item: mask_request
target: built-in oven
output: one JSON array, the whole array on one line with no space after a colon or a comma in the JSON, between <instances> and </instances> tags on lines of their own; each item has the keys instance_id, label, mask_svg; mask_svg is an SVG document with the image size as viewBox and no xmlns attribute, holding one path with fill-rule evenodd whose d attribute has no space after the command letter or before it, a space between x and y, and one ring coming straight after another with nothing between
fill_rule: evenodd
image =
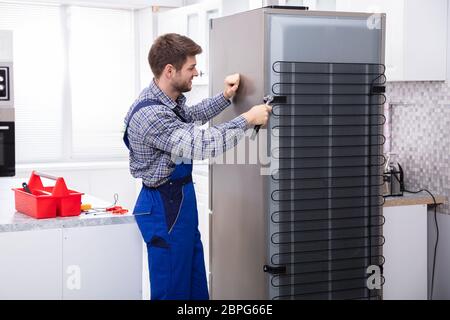
<instances>
[{"instance_id":1,"label":"built-in oven","mask_svg":"<svg viewBox=\"0 0 450 320\"><path fill-rule=\"evenodd\" d=\"M7 176L15 176L15 125L13 121L7 122L0 122L0 176L6 177Z\"/></svg>"},{"instance_id":2,"label":"built-in oven","mask_svg":"<svg viewBox=\"0 0 450 320\"><path fill-rule=\"evenodd\" d=\"M12 31L0 30L0 177L15 176L15 120L14 103L13 66L12 42L13 36Z\"/></svg>"}]
</instances>

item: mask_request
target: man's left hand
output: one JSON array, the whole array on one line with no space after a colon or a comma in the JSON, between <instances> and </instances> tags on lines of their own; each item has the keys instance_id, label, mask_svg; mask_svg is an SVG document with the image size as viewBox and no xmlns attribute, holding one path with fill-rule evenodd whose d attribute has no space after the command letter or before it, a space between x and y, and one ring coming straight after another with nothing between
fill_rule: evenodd
<instances>
[{"instance_id":1,"label":"man's left hand","mask_svg":"<svg viewBox=\"0 0 450 320\"><path fill-rule=\"evenodd\" d=\"M224 82L225 84L224 95L226 99L231 99L235 95L237 90L238 90L240 79L240 74L236 73L237 74L233 74L226 77Z\"/></svg>"}]
</instances>

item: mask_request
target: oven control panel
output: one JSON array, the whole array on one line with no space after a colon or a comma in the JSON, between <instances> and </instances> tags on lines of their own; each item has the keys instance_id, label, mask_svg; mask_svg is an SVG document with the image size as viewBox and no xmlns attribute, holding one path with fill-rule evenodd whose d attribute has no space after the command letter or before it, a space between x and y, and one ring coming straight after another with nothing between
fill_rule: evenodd
<instances>
[{"instance_id":1,"label":"oven control panel","mask_svg":"<svg viewBox=\"0 0 450 320\"><path fill-rule=\"evenodd\" d=\"M13 66L12 62L2 62L0 59L0 121L5 121L5 113L11 114L7 117L7 121L11 121L11 116L14 110L14 99L13 76Z\"/></svg>"},{"instance_id":2,"label":"oven control panel","mask_svg":"<svg viewBox=\"0 0 450 320\"><path fill-rule=\"evenodd\" d=\"M10 86L9 88L10 80L9 82L10 76L10 71L9 67L4 66L0 66L0 100L5 101L9 101L10 99Z\"/></svg>"},{"instance_id":3,"label":"oven control panel","mask_svg":"<svg viewBox=\"0 0 450 320\"><path fill-rule=\"evenodd\" d=\"M0 30L0 121L10 121L14 111L14 85L13 54L13 32L10 30Z\"/></svg>"}]
</instances>

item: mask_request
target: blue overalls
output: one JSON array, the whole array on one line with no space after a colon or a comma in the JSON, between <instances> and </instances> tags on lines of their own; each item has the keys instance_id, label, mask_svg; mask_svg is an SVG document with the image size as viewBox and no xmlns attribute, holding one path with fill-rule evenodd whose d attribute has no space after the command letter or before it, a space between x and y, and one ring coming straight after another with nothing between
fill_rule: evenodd
<instances>
[{"instance_id":1,"label":"blue overalls","mask_svg":"<svg viewBox=\"0 0 450 320\"><path fill-rule=\"evenodd\" d=\"M151 300L167 299L186 300L209 300L204 259L203 248L198 227L198 216L194 186L192 182L192 164L189 159L189 163L181 163L176 165L168 182L156 188L151 188L143 185L134 209L135 218L147 247L151 294ZM161 102L151 100L145 100L137 105L129 118L124 137L125 144L130 148L127 133L128 125L134 113L144 107L150 107Z\"/></svg>"}]
</instances>

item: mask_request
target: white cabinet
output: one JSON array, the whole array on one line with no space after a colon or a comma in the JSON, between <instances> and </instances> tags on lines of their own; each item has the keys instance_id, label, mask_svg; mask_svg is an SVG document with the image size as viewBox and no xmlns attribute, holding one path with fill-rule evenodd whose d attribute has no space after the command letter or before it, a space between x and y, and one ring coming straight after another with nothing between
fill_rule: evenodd
<instances>
[{"instance_id":1,"label":"white cabinet","mask_svg":"<svg viewBox=\"0 0 450 320\"><path fill-rule=\"evenodd\" d=\"M137 224L127 224L63 229L63 263L62 267L63 273L63 299L142 299L142 246L139 245L142 241Z\"/></svg>"},{"instance_id":2,"label":"white cabinet","mask_svg":"<svg viewBox=\"0 0 450 320\"><path fill-rule=\"evenodd\" d=\"M383 273L385 280L383 287L383 300L426 300L428 284L427 259L428 240L427 233L427 205L422 205L416 205L385 207L383 209L383 214L385 218L385 223L383 227L383 234L385 238L385 243L383 247L383 254L385 261Z\"/></svg>"},{"instance_id":3,"label":"white cabinet","mask_svg":"<svg viewBox=\"0 0 450 320\"><path fill-rule=\"evenodd\" d=\"M158 35L169 33L178 33L189 37L202 47L203 51L197 58L197 68L200 74L199 77L194 78L193 85L208 85L209 64L208 60L209 50L209 24L211 19L221 16L221 0L211 0L200 3L166 11L158 14Z\"/></svg>"},{"instance_id":4,"label":"white cabinet","mask_svg":"<svg viewBox=\"0 0 450 320\"><path fill-rule=\"evenodd\" d=\"M50 229L48 230L14 232L0 232L0 300L9 299L61 299L62 293L62 243L61 239L62 229Z\"/></svg>"},{"instance_id":5,"label":"white cabinet","mask_svg":"<svg viewBox=\"0 0 450 320\"><path fill-rule=\"evenodd\" d=\"M444 81L446 77L447 17L447 0L344 0L336 0L336 11L386 13L386 75L388 81L424 81L439 80ZM320 6L316 5L316 9L321 10Z\"/></svg>"},{"instance_id":6,"label":"white cabinet","mask_svg":"<svg viewBox=\"0 0 450 320\"><path fill-rule=\"evenodd\" d=\"M0 299L50 299L54 300L65 299L142 299L143 242L138 228L135 223L124 224L80 227L72 228L59 228L44 230L5 232L0 232Z\"/></svg>"}]
</instances>

